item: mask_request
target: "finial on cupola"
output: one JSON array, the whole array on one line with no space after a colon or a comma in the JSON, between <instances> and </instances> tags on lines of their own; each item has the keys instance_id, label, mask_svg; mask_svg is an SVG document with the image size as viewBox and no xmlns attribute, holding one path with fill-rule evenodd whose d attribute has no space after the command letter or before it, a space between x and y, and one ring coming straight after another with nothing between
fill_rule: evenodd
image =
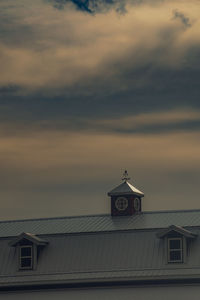
<instances>
[{"instance_id":1,"label":"finial on cupola","mask_svg":"<svg viewBox=\"0 0 200 300\"><path fill-rule=\"evenodd\" d=\"M130 180L130 178L128 174L128 172L126 169L123 174L122 181L126 182L126 181Z\"/></svg>"},{"instance_id":2,"label":"finial on cupola","mask_svg":"<svg viewBox=\"0 0 200 300\"><path fill-rule=\"evenodd\" d=\"M128 180L130 180L129 174L128 173L126 169L123 174L122 181L125 181L124 182L109 192L108 194L111 198L111 215L114 216L124 216L133 215L137 213L141 212L141 199L144 195L144 193L139 190L129 183Z\"/></svg>"}]
</instances>

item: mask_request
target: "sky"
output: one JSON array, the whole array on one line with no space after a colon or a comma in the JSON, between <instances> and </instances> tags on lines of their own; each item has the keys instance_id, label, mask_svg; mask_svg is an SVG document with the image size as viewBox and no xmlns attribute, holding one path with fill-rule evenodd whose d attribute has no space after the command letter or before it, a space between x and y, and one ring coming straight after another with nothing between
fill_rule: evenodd
<instances>
[{"instance_id":1,"label":"sky","mask_svg":"<svg viewBox=\"0 0 200 300\"><path fill-rule=\"evenodd\" d=\"M127 169L133 185L144 192L143 210L200 209L200 83L200 0L106 0L0 0L0 220L110 213L110 203L107 193L121 183L122 173Z\"/></svg>"}]
</instances>

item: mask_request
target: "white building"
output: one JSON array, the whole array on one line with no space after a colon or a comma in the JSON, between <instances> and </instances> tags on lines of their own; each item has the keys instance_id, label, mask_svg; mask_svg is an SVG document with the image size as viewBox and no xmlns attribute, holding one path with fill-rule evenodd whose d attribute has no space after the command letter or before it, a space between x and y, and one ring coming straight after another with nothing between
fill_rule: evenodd
<instances>
[{"instance_id":1,"label":"white building","mask_svg":"<svg viewBox=\"0 0 200 300\"><path fill-rule=\"evenodd\" d=\"M109 299L124 300L134 299L141 300L190 299L195 300L200 298L200 210L148 212L142 212L141 201L144 194L130 184L125 176L124 183L108 193L111 198L111 215L84 216L8 221L0 222L0 299L6 300L23 299L68 299L72 300L79 299Z\"/></svg>"}]
</instances>

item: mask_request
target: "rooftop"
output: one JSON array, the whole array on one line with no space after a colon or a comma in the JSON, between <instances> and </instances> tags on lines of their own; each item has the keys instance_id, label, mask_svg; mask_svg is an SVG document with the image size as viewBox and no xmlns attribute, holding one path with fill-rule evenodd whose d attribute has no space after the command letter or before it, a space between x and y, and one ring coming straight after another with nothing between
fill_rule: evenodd
<instances>
[{"instance_id":1,"label":"rooftop","mask_svg":"<svg viewBox=\"0 0 200 300\"><path fill-rule=\"evenodd\" d=\"M35 286L46 284L73 284L98 282L121 281L160 280L173 279L196 279L200 280L200 259L199 255L200 247L200 210L183 211L163 211L145 212L131 216L119 217L112 217L108 215L83 216L75 217L64 217L40 219L6 221L0 222L0 246L1 250L0 261L0 289L26 285ZM186 263L176 264L166 264L165 249L165 244L163 240L158 237L160 229L164 229L175 224L176 230L183 232L186 235L191 234L194 239L189 250ZM16 240L16 236L24 237L28 233L28 239L37 238L37 242L45 242L46 246L41 250L37 263L37 268L33 270L20 271L17 267L18 260L15 249L12 245L16 243L19 239ZM41 237L35 237L35 235L44 235ZM180 229L178 226L185 227Z\"/></svg>"},{"instance_id":2,"label":"rooftop","mask_svg":"<svg viewBox=\"0 0 200 300\"><path fill-rule=\"evenodd\" d=\"M144 212L131 216L113 217L109 215L92 215L86 216L64 217L20 220L0 221L0 237L7 237L16 236L24 232L29 232L37 235L77 233L96 232L124 231L131 230L154 229L165 228L171 225L175 225L183 227L187 227L200 226L200 210L178 210L174 211L158 211Z\"/></svg>"}]
</instances>

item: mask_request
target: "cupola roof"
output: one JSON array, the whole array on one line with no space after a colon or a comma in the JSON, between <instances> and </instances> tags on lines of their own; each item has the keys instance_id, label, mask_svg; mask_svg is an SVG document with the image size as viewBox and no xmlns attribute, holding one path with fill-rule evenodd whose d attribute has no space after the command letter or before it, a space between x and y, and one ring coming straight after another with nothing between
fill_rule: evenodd
<instances>
[{"instance_id":1,"label":"cupola roof","mask_svg":"<svg viewBox=\"0 0 200 300\"><path fill-rule=\"evenodd\" d=\"M112 190L108 193L108 196L121 195L128 195L132 194L137 195L141 197L145 196L144 195L144 193L139 190L132 185L127 181L124 182Z\"/></svg>"}]
</instances>

